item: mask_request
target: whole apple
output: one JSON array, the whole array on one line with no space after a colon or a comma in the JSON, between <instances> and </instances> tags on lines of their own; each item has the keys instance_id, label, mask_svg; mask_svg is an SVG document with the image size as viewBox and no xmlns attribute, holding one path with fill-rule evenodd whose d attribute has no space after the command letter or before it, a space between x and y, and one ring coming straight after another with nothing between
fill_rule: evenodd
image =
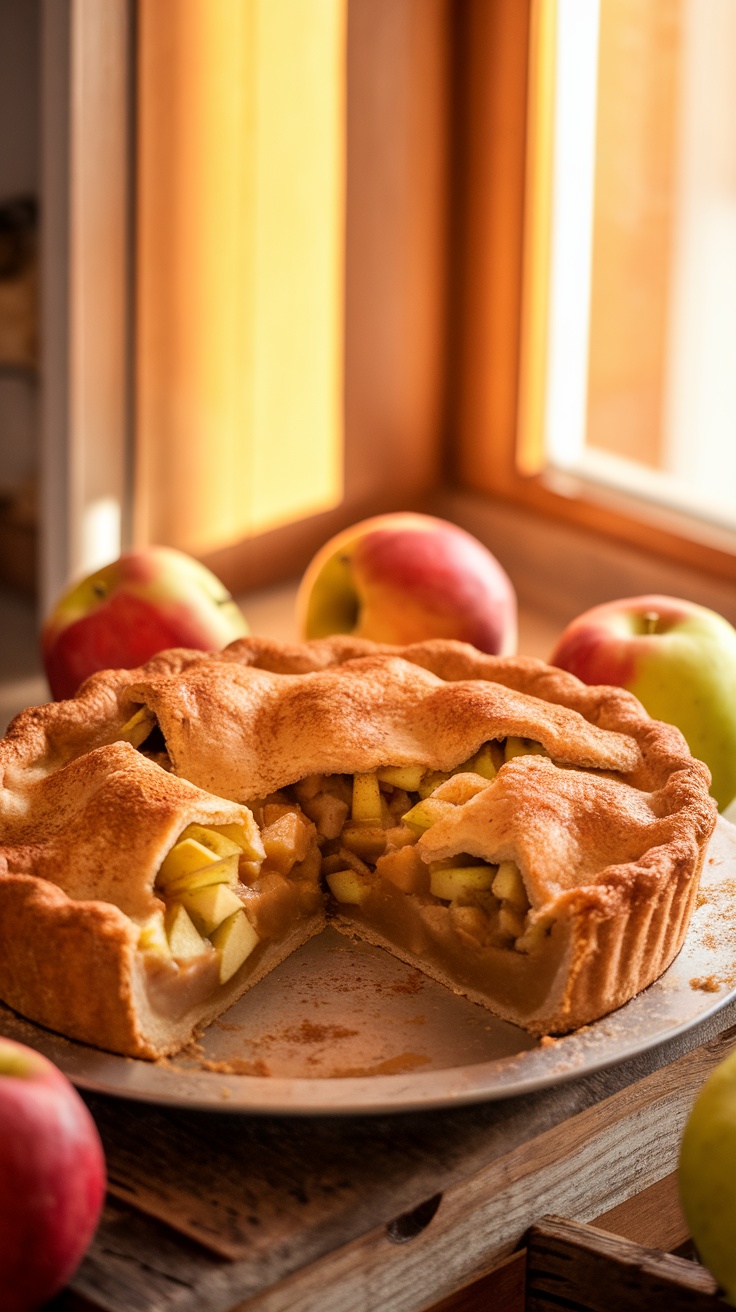
<instances>
[{"instance_id":1,"label":"whole apple","mask_svg":"<svg viewBox=\"0 0 736 1312\"><path fill-rule=\"evenodd\" d=\"M470 534L447 521L416 513L398 513L370 518L338 534L317 553L304 575L296 602L301 633L308 639L346 633L380 642L402 645L431 638L459 639L491 654L511 654L516 650L517 614L515 591L506 573L494 556Z\"/></svg>"},{"instance_id":2,"label":"whole apple","mask_svg":"<svg viewBox=\"0 0 736 1312\"><path fill-rule=\"evenodd\" d=\"M97 1225L105 1193L105 1160L96 1127L84 1103L64 1075L45 1058L22 1045L0 1038L0 1306L4 1312L32 1312L65 1285L82 1259Z\"/></svg>"},{"instance_id":3,"label":"whole apple","mask_svg":"<svg viewBox=\"0 0 736 1312\"><path fill-rule=\"evenodd\" d=\"M705 762L712 774L711 792L722 811L736 796L736 630L721 615L694 603L655 594L605 603L586 611L564 630L550 658L550 663L573 673L587 684L614 684L634 692L652 717L674 724L682 731L694 756Z\"/></svg>"},{"instance_id":4,"label":"whole apple","mask_svg":"<svg viewBox=\"0 0 736 1312\"><path fill-rule=\"evenodd\" d=\"M73 586L62 596L42 628L42 656L50 688L56 700L73 696L86 677L99 670L109 668L135 668L163 649L180 646L215 651L249 632L246 621L224 585L198 561L172 548L151 547L127 553Z\"/></svg>"},{"instance_id":5,"label":"whole apple","mask_svg":"<svg viewBox=\"0 0 736 1312\"><path fill-rule=\"evenodd\" d=\"M681 1147L678 1176L682 1208L700 1257L727 1293L727 1302L736 1305L736 1053L732 1053L710 1076L697 1097L685 1127Z\"/></svg>"}]
</instances>

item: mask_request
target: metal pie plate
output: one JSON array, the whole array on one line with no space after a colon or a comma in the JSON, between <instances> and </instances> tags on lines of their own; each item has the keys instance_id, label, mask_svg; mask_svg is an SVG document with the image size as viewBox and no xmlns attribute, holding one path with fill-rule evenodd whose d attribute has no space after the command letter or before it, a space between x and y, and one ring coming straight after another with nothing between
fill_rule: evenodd
<instances>
[{"instance_id":1,"label":"metal pie plate","mask_svg":"<svg viewBox=\"0 0 736 1312\"><path fill-rule=\"evenodd\" d=\"M433 1108L504 1098L544 1088L621 1061L677 1036L719 1010L736 994L736 827L721 819L706 858L698 903L681 953L658 981L615 1013L568 1036L542 1042L444 988L382 950L344 937L330 928L300 949L205 1031L197 1052L156 1063L112 1055L55 1035L0 1007L0 1033L36 1048L52 1060L82 1089L178 1107L269 1114L357 1114Z\"/></svg>"}]
</instances>

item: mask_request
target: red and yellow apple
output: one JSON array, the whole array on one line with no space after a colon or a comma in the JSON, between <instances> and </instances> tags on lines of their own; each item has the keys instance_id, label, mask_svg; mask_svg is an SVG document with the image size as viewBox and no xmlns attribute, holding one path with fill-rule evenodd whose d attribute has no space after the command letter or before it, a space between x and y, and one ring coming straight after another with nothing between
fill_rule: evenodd
<instances>
[{"instance_id":1,"label":"red and yellow apple","mask_svg":"<svg viewBox=\"0 0 736 1312\"><path fill-rule=\"evenodd\" d=\"M73 696L84 679L98 670L109 668L135 668L163 649L180 646L215 651L249 632L246 620L224 585L206 567L183 553L166 547L152 547L130 552L71 587L58 602L42 628L42 652L44 665L53 697L60 699Z\"/></svg>"},{"instance_id":2,"label":"red and yellow apple","mask_svg":"<svg viewBox=\"0 0 736 1312\"><path fill-rule=\"evenodd\" d=\"M0 1306L4 1312L33 1312L66 1284L84 1255L98 1223L105 1192L105 1160L97 1129L84 1103L63 1074L45 1058L22 1045L0 1038Z\"/></svg>"},{"instance_id":3,"label":"red and yellow apple","mask_svg":"<svg viewBox=\"0 0 736 1312\"><path fill-rule=\"evenodd\" d=\"M736 630L720 615L695 603L657 595L649 595L600 604L581 615L564 630L550 658L550 663L569 671L588 684L610 684L624 687L636 695L652 717L676 725L683 733L694 756L704 761L712 773L711 793L722 811L736 796Z\"/></svg>"},{"instance_id":4,"label":"red and yellow apple","mask_svg":"<svg viewBox=\"0 0 736 1312\"><path fill-rule=\"evenodd\" d=\"M517 622L516 595L507 574L492 554L470 534L446 521L418 513L386 514L361 522L337 535L318 552L305 573L296 602L301 633L308 639L345 634L401 645L432 638L459 639L492 654L511 654L516 650Z\"/></svg>"}]
</instances>

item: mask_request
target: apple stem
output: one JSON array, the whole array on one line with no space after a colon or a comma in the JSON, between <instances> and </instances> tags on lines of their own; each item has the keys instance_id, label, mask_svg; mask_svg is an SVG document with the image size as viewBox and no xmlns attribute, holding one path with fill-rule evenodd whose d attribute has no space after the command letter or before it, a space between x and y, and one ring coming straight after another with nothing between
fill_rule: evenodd
<instances>
[{"instance_id":1,"label":"apple stem","mask_svg":"<svg viewBox=\"0 0 736 1312\"><path fill-rule=\"evenodd\" d=\"M657 628L660 617L657 612L650 611L643 615L644 631L645 634L653 634L657 632Z\"/></svg>"}]
</instances>

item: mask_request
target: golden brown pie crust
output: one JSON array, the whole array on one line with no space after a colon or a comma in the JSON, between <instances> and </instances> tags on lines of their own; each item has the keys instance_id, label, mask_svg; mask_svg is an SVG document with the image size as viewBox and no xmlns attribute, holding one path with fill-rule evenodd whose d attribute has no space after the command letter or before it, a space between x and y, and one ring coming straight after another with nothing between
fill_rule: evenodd
<instances>
[{"instance_id":1,"label":"golden brown pie crust","mask_svg":"<svg viewBox=\"0 0 736 1312\"><path fill-rule=\"evenodd\" d=\"M454 932L444 908L404 896L384 881L364 907L338 909L337 926L382 944L450 986L537 1033L568 1031L617 1007L662 973L682 944L715 814L706 767L692 758L678 729L650 720L634 697L619 689L592 688L534 659L489 657L464 644L438 640L398 649L340 637L295 646L249 637L214 655L181 650L167 651L136 671L105 671L88 680L74 699L27 710L14 720L0 748L0 999L34 1021L97 1046L147 1058L172 1052L325 923L325 910L310 905L278 941L261 943L247 969L179 1015L156 1008L150 970L137 946L139 926L160 904L153 885L161 860L187 824L231 824L248 802L314 774L369 772L386 765L422 764L432 770L449 771L489 740L516 736L541 742L551 757L527 756L508 761L492 784L423 834L417 849L428 862L464 852L488 861L514 860L521 869L534 917L542 917L550 930L537 956L491 947L472 952ZM170 773L115 736L140 705L151 708L163 733L173 769Z\"/></svg>"}]
</instances>

